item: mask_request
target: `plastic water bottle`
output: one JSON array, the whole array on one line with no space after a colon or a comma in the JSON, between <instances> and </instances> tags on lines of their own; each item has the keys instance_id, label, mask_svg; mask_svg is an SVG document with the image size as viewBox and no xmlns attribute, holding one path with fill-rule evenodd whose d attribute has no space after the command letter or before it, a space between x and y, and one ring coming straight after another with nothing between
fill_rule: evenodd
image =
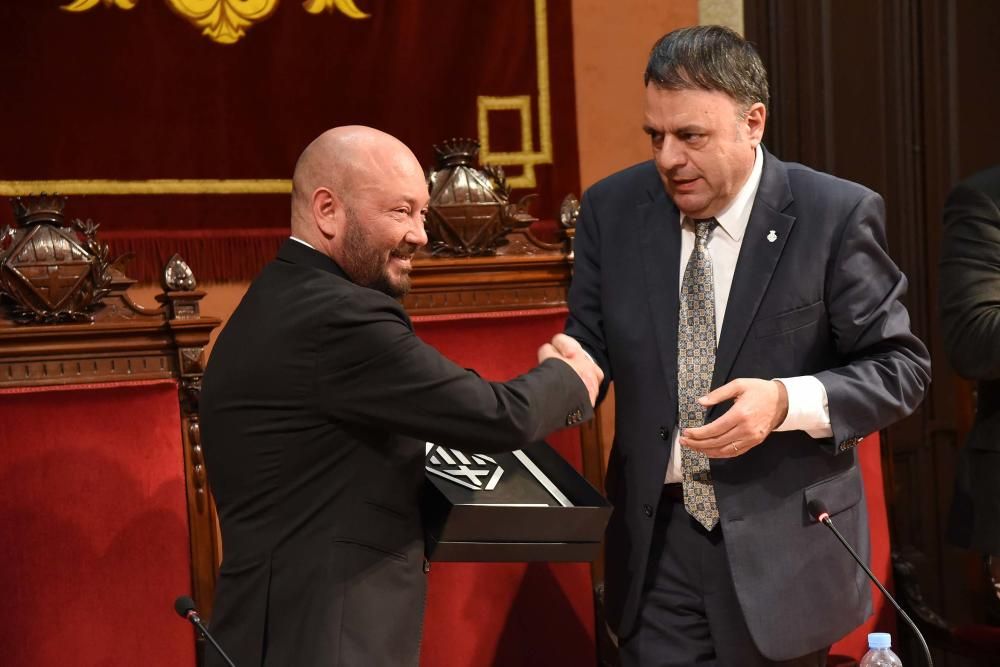
<instances>
[{"instance_id":1,"label":"plastic water bottle","mask_svg":"<svg viewBox=\"0 0 1000 667\"><path fill-rule=\"evenodd\" d=\"M862 657L859 667L901 667L902 663L898 657L891 649L891 637L889 633L869 633L868 638L869 651Z\"/></svg>"}]
</instances>

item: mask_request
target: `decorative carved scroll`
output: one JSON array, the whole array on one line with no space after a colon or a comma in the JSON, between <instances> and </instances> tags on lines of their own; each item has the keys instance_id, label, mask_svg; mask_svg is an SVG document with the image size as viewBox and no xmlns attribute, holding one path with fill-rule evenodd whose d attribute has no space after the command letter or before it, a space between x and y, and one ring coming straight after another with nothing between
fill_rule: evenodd
<instances>
[{"instance_id":1,"label":"decorative carved scroll","mask_svg":"<svg viewBox=\"0 0 1000 667\"><path fill-rule=\"evenodd\" d=\"M202 30L202 34L217 43L226 45L235 43L245 36L247 29L271 16L277 8L279 0L165 0L174 12ZM306 0L302 3L304 10L312 14L320 14L325 11L331 12L335 9L351 19L362 19L371 16L357 7L354 0ZM134 10L138 0L73 0L61 8L69 12L83 12L92 9L102 2L105 7L116 7L122 10Z\"/></svg>"}]
</instances>

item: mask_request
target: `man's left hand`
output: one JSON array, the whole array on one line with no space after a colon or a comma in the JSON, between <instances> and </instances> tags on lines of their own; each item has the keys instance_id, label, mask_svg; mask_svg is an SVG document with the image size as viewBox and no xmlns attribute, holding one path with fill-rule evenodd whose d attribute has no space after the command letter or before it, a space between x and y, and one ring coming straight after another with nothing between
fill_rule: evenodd
<instances>
[{"instance_id":1,"label":"man's left hand","mask_svg":"<svg viewBox=\"0 0 1000 667\"><path fill-rule=\"evenodd\" d=\"M727 383L699 399L699 403L706 408L730 400L735 401L729 410L713 422L699 427L683 429L680 435L680 444L705 453L709 458L729 458L741 455L762 442L767 436L785 420L788 408L787 392L781 381L741 378Z\"/></svg>"}]
</instances>

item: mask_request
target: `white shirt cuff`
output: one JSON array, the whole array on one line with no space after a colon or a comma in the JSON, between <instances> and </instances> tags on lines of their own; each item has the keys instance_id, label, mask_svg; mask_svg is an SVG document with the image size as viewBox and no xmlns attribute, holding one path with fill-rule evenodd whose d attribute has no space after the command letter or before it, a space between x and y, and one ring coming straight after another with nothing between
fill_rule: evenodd
<instances>
[{"instance_id":1,"label":"white shirt cuff","mask_svg":"<svg viewBox=\"0 0 1000 667\"><path fill-rule=\"evenodd\" d=\"M785 420L774 430L781 431L803 430L815 439L831 437L833 433L830 423L828 397L824 386L815 376L801 376L789 378L777 378L786 388L788 399L788 410Z\"/></svg>"}]
</instances>

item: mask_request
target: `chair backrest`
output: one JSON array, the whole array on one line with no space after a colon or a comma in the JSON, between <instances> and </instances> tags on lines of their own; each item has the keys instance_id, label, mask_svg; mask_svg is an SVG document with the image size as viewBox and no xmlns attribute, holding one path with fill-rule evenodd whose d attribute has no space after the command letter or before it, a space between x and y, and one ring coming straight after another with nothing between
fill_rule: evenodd
<instances>
[{"instance_id":1,"label":"chair backrest","mask_svg":"<svg viewBox=\"0 0 1000 667\"><path fill-rule=\"evenodd\" d=\"M528 664L583 665L595 663L595 629L590 567L588 563L434 563L430 572L420 664L430 667L517 667ZM460 315L415 317L415 328L419 336L458 364L475 369L486 379L504 381L534 367L537 347L562 330L566 315L565 307ZM568 428L553 435L547 440L569 463L582 470L580 430Z\"/></svg>"},{"instance_id":2,"label":"chair backrest","mask_svg":"<svg viewBox=\"0 0 1000 667\"><path fill-rule=\"evenodd\" d=\"M197 649L192 629L172 613L174 598L192 593L208 617L220 549L201 455L197 411L203 348L220 320L201 316L191 270L176 256L167 266L160 308L148 309L135 304L126 291L133 283L110 261L107 247L97 240L95 224L65 221L63 197L43 196L15 200L16 226L5 231L0 242L0 488L0 523L5 529L0 548L0 634L4 665L39 667L63 665L193 665Z\"/></svg>"},{"instance_id":3,"label":"chair backrest","mask_svg":"<svg viewBox=\"0 0 1000 667\"><path fill-rule=\"evenodd\" d=\"M194 664L195 648L191 629L172 612L172 599L191 590L191 558L177 384L174 380L71 385L20 390L0 388L0 523L4 528L0 575L0 646L4 647L3 663L12 667L56 667L69 664L85 666L129 664L169 667Z\"/></svg>"}]
</instances>

